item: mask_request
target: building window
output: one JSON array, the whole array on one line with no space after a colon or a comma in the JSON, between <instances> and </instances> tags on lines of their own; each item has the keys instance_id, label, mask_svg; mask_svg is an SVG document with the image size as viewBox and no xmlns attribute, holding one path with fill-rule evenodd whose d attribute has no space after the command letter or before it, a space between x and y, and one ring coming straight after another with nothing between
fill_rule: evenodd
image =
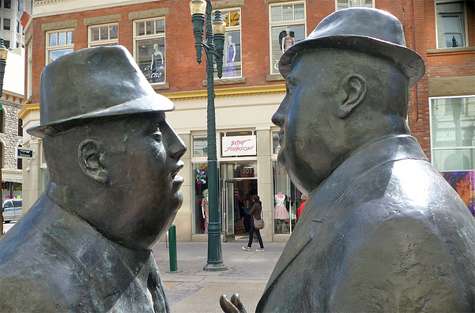
<instances>
[{"instance_id":1,"label":"building window","mask_svg":"<svg viewBox=\"0 0 475 313\"><path fill-rule=\"evenodd\" d=\"M208 170L207 163L194 163L193 166L194 192L194 197L193 214L194 218L193 231L194 234L203 234L207 233L208 227L209 218L208 201Z\"/></svg>"},{"instance_id":2,"label":"building window","mask_svg":"<svg viewBox=\"0 0 475 313\"><path fill-rule=\"evenodd\" d=\"M352 7L367 7L371 8L374 6L373 1L374 0L336 0L336 10L344 9Z\"/></svg>"},{"instance_id":3,"label":"building window","mask_svg":"<svg viewBox=\"0 0 475 313\"><path fill-rule=\"evenodd\" d=\"M269 5L270 23L270 38L271 60L271 67L270 74L279 74L278 63L280 58L284 52L297 42L303 40L305 37L306 32L305 15L305 3L300 1L298 2L292 2L281 4L282 3Z\"/></svg>"},{"instance_id":4,"label":"building window","mask_svg":"<svg viewBox=\"0 0 475 313\"><path fill-rule=\"evenodd\" d=\"M140 68L150 83L164 83L166 79L166 71L165 34L165 18L156 18L154 19L140 20L134 22L134 51L135 59Z\"/></svg>"},{"instance_id":5,"label":"building window","mask_svg":"<svg viewBox=\"0 0 475 313\"><path fill-rule=\"evenodd\" d=\"M17 154L16 156L17 160L17 169L20 170L22 169L22 158L18 157L18 153L16 150ZM23 146L19 145L18 148L20 148Z\"/></svg>"},{"instance_id":6,"label":"building window","mask_svg":"<svg viewBox=\"0 0 475 313\"><path fill-rule=\"evenodd\" d=\"M18 33L20 33L20 24L17 20L16 31Z\"/></svg>"},{"instance_id":7,"label":"building window","mask_svg":"<svg viewBox=\"0 0 475 313\"><path fill-rule=\"evenodd\" d=\"M437 48L443 48L464 47L467 45L466 40L465 11L465 1L436 1L437 31Z\"/></svg>"},{"instance_id":8,"label":"building window","mask_svg":"<svg viewBox=\"0 0 475 313\"><path fill-rule=\"evenodd\" d=\"M3 133L4 133L5 116L4 112L4 108L1 108L0 111L0 132Z\"/></svg>"},{"instance_id":9,"label":"building window","mask_svg":"<svg viewBox=\"0 0 475 313\"><path fill-rule=\"evenodd\" d=\"M195 137L197 136L193 137L193 142L192 147L193 145L193 149L192 153L193 157L202 157L206 158L207 156L207 138L206 136L200 137Z\"/></svg>"},{"instance_id":10,"label":"building window","mask_svg":"<svg viewBox=\"0 0 475 313\"><path fill-rule=\"evenodd\" d=\"M59 57L60 57L69 53L73 52L73 30L62 30L60 31L56 31L48 32L46 37L47 65Z\"/></svg>"},{"instance_id":11,"label":"building window","mask_svg":"<svg viewBox=\"0 0 475 313\"><path fill-rule=\"evenodd\" d=\"M222 78L238 78L242 76L241 49L241 11L238 7L237 9L225 9L221 10L226 26L223 59L223 73Z\"/></svg>"},{"instance_id":12,"label":"building window","mask_svg":"<svg viewBox=\"0 0 475 313\"><path fill-rule=\"evenodd\" d=\"M291 234L294 230L297 219L297 209L302 203L303 199L302 192L299 191L291 181L285 167L277 161L277 155L280 149L277 131L272 131L272 170L273 192L273 216L274 234Z\"/></svg>"},{"instance_id":13,"label":"building window","mask_svg":"<svg viewBox=\"0 0 475 313\"><path fill-rule=\"evenodd\" d=\"M4 8L8 8L7 9L11 8L11 0L4 0Z\"/></svg>"},{"instance_id":14,"label":"building window","mask_svg":"<svg viewBox=\"0 0 475 313\"><path fill-rule=\"evenodd\" d=\"M4 40L4 44L6 48L10 48L10 41L8 40Z\"/></svg>"},{"instance_id":15,"label":"building window","mask_svg":"<svg viewBox=\"0 0 475 313\"><path fill-rule=\"evenodd\" d=\"M464 96L462 97L440 97L430 98L432 163L442 174L459 194L474 215L475 215L475 96Z\"/></svg>"},{"instance_id":16,"label":"building window","mask_svg":"<svg viewBox=\"0 0 475 313\"><path fill-rule=\"evenodd\" d=\"M3 21L3 29L6 30L10 30L10 28L11 20L8 18L4 18Z\"/></svg>"},{"instance_id":17,"label":"building window","mask_svg":"<svg viewBox=\"0 0 475 313\"><path fill-rule=\"evenodd\" d=\"M31 98L32 94L32 41L30 41L27 46L27 79L26 98L27 100Z\"/></svg>"},{"instance_id":18,"label":"building window","mask_svg":"<svg viewBox=\"0 0 475 313\"><path fill-rule=\"evenodd\" d=\"M118 43L118 24L114 23L116 24L97 25L89 27L89 47L99 46L106 45L114 45Z\"/></svg>"},{"instance_id":19,"label":"building window","mask_svg":"<svg viewBox=\"0 0 475 313\"><path fill-rule=\"evenodd\" d=\"M23 136L23 129L22 120L20 119L18 119L18 136Z\"/></svg>"},{"instance_id":20,"label":"building window","mask_svg":"<svg viewBox=\"0 0 475 313\"><path fill-rule=\"evenodd\" d=\"M2 169L4 164L4 145L1 141L0 143L0 169Z\"/></svg>"}]
</instances>

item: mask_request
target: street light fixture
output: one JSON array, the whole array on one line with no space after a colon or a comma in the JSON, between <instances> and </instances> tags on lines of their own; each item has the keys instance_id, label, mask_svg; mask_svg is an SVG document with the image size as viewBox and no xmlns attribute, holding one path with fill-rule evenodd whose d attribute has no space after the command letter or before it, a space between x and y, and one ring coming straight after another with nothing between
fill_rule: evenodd
<instances>
[{"instance_id":1,"label":"street light fixture","mask_svg":"<svg viewBox=\"0 0 475 313\"><path fill-rule=\"evenodd\" d=\"M221 237L221 225L218 208L218 171L216 145L216 133L214 95L214 57L216 57L216 62L219 79L222 75L225 23L220 11L216 11L213 23L211 21L212 9L211 0L192 0L190 3L190 10L192 17L193 31L194 35L197 61L200 64L202 60L202 49L205 49L206 59L207 83L207 94L208 98L207 109L207 133L208 155L208 197L209 213L208 236L208 252L207 263L203 269L207 271L215 271L228 270L222 260ZM206 42L203 42L203 26L205 25Z\"/></svg>"},{"instance_id":2,"label":"street light fixture","mask_svg":"<svg viewBox=\"0 0 475 313\"><path fill-rule=\"evenodd\" d=\"M0 38L0 99L1 99L3 91L3 83L6 65L6 61L8 56L8 49L5 47L3 39ZM0 160L0 236L4 235L3 234L3 206L2 187L3 189L2 182L2 173L1 169L2 167L2 163ZM0 101L0 110L3 110L3 105ZM0 153L0 158L4 157Z\"/></svg>"}]
</instances>

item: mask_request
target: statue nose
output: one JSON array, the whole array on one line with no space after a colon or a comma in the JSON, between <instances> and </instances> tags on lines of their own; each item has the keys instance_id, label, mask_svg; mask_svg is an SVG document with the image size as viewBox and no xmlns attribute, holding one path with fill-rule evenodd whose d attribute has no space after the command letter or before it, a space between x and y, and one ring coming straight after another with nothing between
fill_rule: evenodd
<instances>
[{"instance_id":1,"label":"statue nose","mask_svg":"<svg viewBox=\"0 0 475 313\"><path fill-rule=\"evenodd\" d=\"M276 125L282 127L284 126L284 123L287 113L286 107L284 103L281 103L281 104L278 109L273 115L272 118L272 122Z\"/></svg>"},{"instance_id":2,"label":"statue nose","mask_svg":"<svg viewBox=\"0 0 475 313\"><path fill-rule=\"evenodd\" d=\"M187 148L182 139L175 133L171 127L167 125L167 129L164 133L166 136L166 140L168 153L170 157L176 160L179 160L184 154L186 152Z\"/></svg>"}]
</instances>

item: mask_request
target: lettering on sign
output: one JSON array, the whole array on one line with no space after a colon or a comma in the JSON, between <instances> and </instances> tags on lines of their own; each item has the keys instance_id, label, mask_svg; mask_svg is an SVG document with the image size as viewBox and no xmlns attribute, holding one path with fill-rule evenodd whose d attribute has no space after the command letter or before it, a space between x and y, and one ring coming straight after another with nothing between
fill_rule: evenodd
<instances>
[{"instance_id":1,"label":"lettering on sign","mask_svg":"<svg viewBox=\"0 0 475 313\"><path fill-rule=\"evenodd\" d=\"M256 156L256 136L251 135L249 136L228 136L222 137L222 157L231 156Z\"/></svg>"},{"instance_id":2,"label":"lettering on sign","mask_svg":"<svg viewBox=\"0 0 475 313\"><path fill-rule=\"evenodd\" d=\"M18 147L17 150L17 157L20 158L31 159L33 156L33 150L29 149L21 148Z\"/></svg>"}]
</instances>

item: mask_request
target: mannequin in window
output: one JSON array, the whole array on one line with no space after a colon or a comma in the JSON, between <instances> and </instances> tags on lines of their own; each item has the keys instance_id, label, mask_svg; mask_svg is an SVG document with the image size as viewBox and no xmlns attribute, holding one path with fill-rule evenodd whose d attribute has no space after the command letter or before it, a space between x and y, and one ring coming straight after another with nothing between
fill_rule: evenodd
<instances>
[{"instance_id":1,"label":"mannequin in window","mask_svg":"<svg viewBox=\"0 0 475 313\"><path fill-rule=\"evenodd\" d=\"M155 82L159 82L163 81L163 68L164 60L163 53L160 51L159 46L156 42L153 46L153 52L151 58L151 62L150 67L151 71L150 78L152 83Z\"/></svg>"},{"instance_id":2,"label":"mannequin in window","mask_svg":"<svg viewBox=\"0 0 475 313\"><path fill-rule=\"evenodd\" d=\"M286 30L287 35L283 38L281 47L282 53L286 53L284 52L286 51L295 44L295 35L294 31L292 31Z\"/></svg>"},{"instance_id":3,"label":"mannequin in window","mask_svg":"<svg viewBox=\"0 0 475 313\"><path fill-rule=\"evenodd\" d=\"M226 55L225 66L224 70L226 74L225 76L232 76L233 69L236 56L236 45L233 41L233 39L231 35L229 35L228 37L227 35L226 51Z\"/></svg>"},{"instance_id":4,"label":"mannequin in window","mask_svg":"<svg viewBox=\"0 0 475 313\"><path fill-rule=\"evenodd\" d=\"M209 214L208 199L208 191L207 189L203 191L203 197L201 203L201 207L202 217L204 221L204 233L208 233Z\"/></svg>"},{"instance_id":5,"label":"mannequin in window","mask_svg":"<svg viewBox=\"0 0 475 313\"><path fill-rule=\"evenodd\" d=\"M274 219L276 220L277 230L275 230L279 233L284 233L284 229L286 225L286 224L289 220L289 214L285 206L286 196L283 192L278 192L275 196L275 208Z\"/></svg>"}]
</instances>

